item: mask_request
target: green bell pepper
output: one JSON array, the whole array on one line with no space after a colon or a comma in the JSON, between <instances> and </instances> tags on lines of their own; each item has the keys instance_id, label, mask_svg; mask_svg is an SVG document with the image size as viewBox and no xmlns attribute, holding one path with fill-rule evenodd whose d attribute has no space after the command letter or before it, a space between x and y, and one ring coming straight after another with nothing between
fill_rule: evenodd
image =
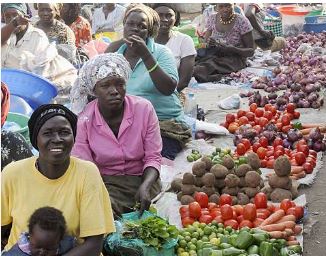
<instances>
[{"instance_id":1,"label":"green bell pepper","mask_svg":"<svg viewBox=\"0 0 326 256\"><path fill-rule=\"evenodd\" d=\"M264 232L265 233L256 233L252 234L254 241L257 244L259 244L268 240L269 236L268 234Z\"/></svg>"},{"instance_id":2,"label":"green bell pepper","mask_svg":"<svg viewBox=\"0 0 326 256\"><path fill-rule=\"evenodd\" d=\"M259 254L259 247L256 245L251 245L247 250L247 251L250 255L253 254Z\"/></svg>"},{"instance_id":3,"label":"green bell pepper","mask_svg":"<svg viewBox=\"0 0 326 256\"><path fill-rule=\"evenodd\" d=\"M247 231L242 231L237 237L235 243L237 248L243 249L247 249L253 243L254 239L252 234L251 234Z\"/></svg>"},{"instance_id":4,"label":"green bell pepper","mask_svg":"<svg viewBox=\"0 0 326 256\"><path fill-rule=\"evenodd\" d=\"M239 249L232 247L229 248L221 250L223 251L223 256L237 256L241 254L243 254L247 251Z\"/></svg>"},{"instance_id":5,"label":"green bell pepper","mask_svg":"<svg viewBox=\"0 0 326 256\"><path fill-rule=\"evenodd\" d=\"M210 255L211 256L223 256L223 254L222 250L213 250Z\"/></svg>"},{"instance_id":6,"label":"green bell pepper","mask_svg":"<svg viewBox=\"0 0 326 256\"><path fill-rule=\"evenodd\" d=\"M240 248L237 246L237 242L238 236L237 234L234 234L229 237L229 242L232 246Z\"/></svg>"},{"instance_id":7,"label":"green bell pepper","mask_svg":"<svg viewBox=\"0 0 326 256\"><path fill-rule=\"evenodd\" d=\"M231 247L233 246L231 244L227 243L221 243L218 247L222 249L232 248Z\"/></svg>"},{"instance_id":8,"label":"green bell pepper","mask_svg":"<svg viewBox=\"0 0 326 256\"><path fill-rule=\"evenodd\" d=\"M221 234L223 235L218 236L220 235L217 236L220 238L220 242L223 243L229 243L229 237L225 235Z\"/></svg>"},{"instance_id":9,"label":"green bell pepper","mask_svg":"<svg viewBox=\"0 0 326 256\"><path fill-rule=\"evenodd\" d=\"M262 256L274 256L273 251L273 244L265 241L263 241L260 245L259 250L259 254Z\"/></svg>"},{"instance_id":10,"label":"green bell pepper","mask_svg":"<svg viewBox=\"0 0 326 256\"><path fill-rule=\"evenodd\" d=\"M288 249L289 250L290 250L296 253L302 254L302 247L299 245L292 245L287 247Z\"/></svg>"}]
</instances>

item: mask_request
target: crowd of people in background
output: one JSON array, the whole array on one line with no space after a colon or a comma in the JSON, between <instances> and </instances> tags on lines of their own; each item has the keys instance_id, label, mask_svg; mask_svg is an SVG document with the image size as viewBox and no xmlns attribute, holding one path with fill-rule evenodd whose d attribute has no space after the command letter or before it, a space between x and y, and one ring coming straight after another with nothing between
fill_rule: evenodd
<instances>
[{"instance_id":1,"label":"crowd of people in background","mask_svg":"<svg viewBox=\"0 0 326 256\"><path fill-rule=\"evenodd\" d=\"M246 4L241 8L229 3L218 3L206 23L205 35L201 39L207 47L196 49L192 37L174 30L180 23L180 14L173 4L132 4L125 6L118 4L42 3L36 4L6 3L1 5L1 67L25 70L48 79L58 88L57 104L42 105L34 111L28 122L31 146L39 153L34 157L30 147L21 135L1 130L1 168L2 172L1 219L2 247L5 251L3 255L52 255L79 256L100 255L104 236L115 231L114 219L132 210L139 201L141 213L149 208L151 201L161 191L160 174L162 159L173 160L191 138L191 129L185 119L182 101L182 93L193 76L199 82L218 81L222 75L245 69L247 58L253 56L255 48L278 50L274 41L285 39L275 37L273 32L264 30L262 23L264 16L264 9L256 4ZM97 38L112 33L116 36L104 49L94 56L87 55L86 46ZM1 81L1 127L5 122L9 109L10 89Z\"/></svg>"}]
</instances>

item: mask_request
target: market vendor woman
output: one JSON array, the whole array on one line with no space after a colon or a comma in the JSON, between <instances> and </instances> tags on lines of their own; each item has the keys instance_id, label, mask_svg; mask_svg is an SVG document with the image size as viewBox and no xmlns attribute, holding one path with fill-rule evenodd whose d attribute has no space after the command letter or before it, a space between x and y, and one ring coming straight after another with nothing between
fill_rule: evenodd
<instances>
[{"instance_id":1,"label":"market vendor woman","mask_svg":"<svg viewBox=\"0 0 326 256\"><path fill-rule=\"evenodd\" d=\"M205 38L208 48L199 50L196 60L194 71L194 77L200 82L210 82L219 80L221 78L221 74L227 74L238 71L246 67L246 59L254 54L254 46L252 32L253 29L248 19L241 15L234 12L233 4L226 3L217 4L217 13L210 16L207 22L207 30L205 34Z\"/></svg>"},{"instance_id":2,"label":"market vendor woman","mask_svg":"<svg viewBox=\"0 0 326 256\"><path fill-rule=\"evenodd\" d=\"M80 112L78 120L76 141L72 153L77 157L93 162L98 166L103 180L109 192L114 213L116 217L123 213L132 211L137 202L140 202L141 212L149 208L152 198L160 192L159 174L161 161L162 140L160 134L159 122L152 104L146 99L136 96L126 95L126 84L131 73L130 65L123 55L115 53L109 53L97 56L86 63L79 72L79 76L71 93L72 97L72 107L75 112ZM88 100L93 97L97 98L87 104Z\"/></svg>"}]
</instances>

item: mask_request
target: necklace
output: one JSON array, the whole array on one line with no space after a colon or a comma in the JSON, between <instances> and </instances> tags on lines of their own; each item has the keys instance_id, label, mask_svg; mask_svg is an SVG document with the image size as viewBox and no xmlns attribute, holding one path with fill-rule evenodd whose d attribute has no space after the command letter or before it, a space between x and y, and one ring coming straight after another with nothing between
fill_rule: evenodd
<instances>
[{"instance_id":1,"label":"necklace","mask_svg":"<svg viewBox=\"0 0 326 256\"><path fill-rule=\"evenodd\" d=\"M233 12L232 14L229 19L230 20L224 21L223 20L221 16L220 18L220 23L224 25L230 24L235 18L235 14Z\"/></svg>"}]
</instances>

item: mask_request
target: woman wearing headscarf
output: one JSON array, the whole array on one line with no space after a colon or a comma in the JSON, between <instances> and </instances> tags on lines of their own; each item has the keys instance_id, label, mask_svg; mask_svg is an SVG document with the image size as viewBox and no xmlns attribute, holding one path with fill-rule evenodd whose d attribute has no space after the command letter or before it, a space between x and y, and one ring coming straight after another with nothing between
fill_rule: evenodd
<instances>
[{"instance_id":1,"label":"woman wearing headscarf","mask_svg":"<svg viewBox=\"0 0 326 256\"><path fill-rule=\"evenodd\" d=\"M1 170L11 162L16 161L30 157L33 155L30 148L25 139L20 133L8 131L2 128L1 131ZM10 93L8 87L1 81L1 127L3 127L7 117L9 111L10 103Z\"/></svg>"},{"instance_id":2,"label":"woman wearing headscarf","mask_svg":"<svg viewBox=\"0 0 326 256\"><path fill-rule=\"evenodd\" d=\"M97 167L93 163L75 158L70 155L76 133L77 117L68 109L62 105L56 104L46 104L41 106L34 111L28 123L31 143L39 152L39 156L29 158L12 163L5 167L2 173L1 213L1 229L2 235L9 231L10 235L5 250L9 249L18 241L20 233L28 231L28 219L36 209L46 206L54 207L62 211L67 223L67 234L78 238L77 246L64 255L69 256L77 255L79 256L100 255L102 248L103 235L115 231L109 195L103 183Z\"/></svg>"},{"instance_id":3,"label":"woman wearing headscarf","mask_svg":"<svg viewBox=\"0 0 326 256\"><path fill-rule=\"evenodd\" d=\"M81 4L79 3L64 3L61 10L61 18L64 20L65 24L69 26L75 34L76 42L75 44L77 48L81 47L92 39L91 34L91 28L90 24L87 19L86 19L80 15L81 11Z\"/></svg>"},{"instance_id":4,"label":"woman wearing headscarf","mask_svg":"<svg viewBox=\"0 0 326 256\"><path fill-rule=\"evenodd\" d=\"M173 8L173 5L164 3L160 3L158 4L154 4L152 8L157 12L160 18L160 25L157 37L155 38L155 42L167 46L172 52L176 61L178 70L179 77L179 81L177 87L178 92L180 92L186 87L187 87L193 73L193 69L195 61L196 51L193 41L191 37L185 34L172 30L173 26L178 26L180 22L180 13Z\"/></svg>"},{"instance_id":5,"label":"woman wearing headscarf","mask_svg":"<svg viewBox=\"0 0 326 256\"><path fill-rule=\"evenodd\" d=\"M246 59L254 54L254 47L252 32L253 29L248 19L240 14L234 13L234 5L230 3L219 3L217 6L217 13L212 14L207 20L205 37L208 47L205 49L200 49L197 56L194 71L194 76L198 82L210 82L219 80L223 74L227 74L238 71L246 67Z\"/></svg>"},{"instance_id":6,"label":"woman wearing headscarf","mask_svg":"<svg viewBox=\"0 0 326 256\"><path fill-rule=\"evenodd\" d=\"M123 213L133 211L136 202L140 202L140 213L149 208L152 198L160 192L159 171L160 171L162 142L160 135L159 123L153 107L150 102L143 98L126 94L126 84L131 74L130 66L126 59L121 54L109 53L99 55L84 64L79 73L78 79L72 90L72 109L77 112L83 111L79 114L78 121L76 142L72 151L75 156L95 163L98 167L104 182L109 192L115 216L119 216ZM96 99L87 104L91 97Z\"/></svg>"},{"instance_id":7,"label":"woman wearing headscarf","mask_svg":"<svg viewBox=\"0 0 326 256\"><path fill-rule=\"evenodd\" d=\"M117 53L123 54L129 63L133 71L131 76L127 83L127 93L145 98L152 103L160 122L161 135L163 143L162 156L172 160L174 160L177 154L182 150L182 146L190 139L191 135L190 129L186 124L184 118L184 113L178 95L179 95L176 89L178 81L178 74L174 58L170 50L165 46L154 42L154 39L157 34L159 21L159 16L154 10L142 4L138 4L129 9L126 13L124 20L124 39L125 43L118 49Z\"/></svg>"}]
</instances>

